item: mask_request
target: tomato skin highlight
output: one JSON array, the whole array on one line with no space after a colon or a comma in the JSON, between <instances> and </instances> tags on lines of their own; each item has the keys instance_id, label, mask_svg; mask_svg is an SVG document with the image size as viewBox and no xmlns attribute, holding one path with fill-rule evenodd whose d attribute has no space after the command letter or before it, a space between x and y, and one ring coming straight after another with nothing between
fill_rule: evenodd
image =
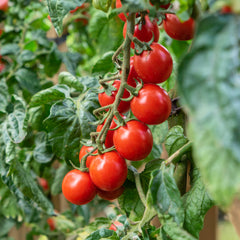
<instances>
[{"instance_id":1,"label":"tomato skin highlight","mask_svg":"<svg viewBox=\"0 0 240 240\"><path fill-rule=\"evenodd\" d=\"M88 172L81 172L80 170L74 169L67 173L64 178L62 184L62 190L63 194L68 201L74 204L78 205L82 205L86 204L92 200L95 196L97 192L97 188L96 187L93 183Z\"/></svg>"},{"instance_id":2,"label":"tomato skin highlight","mask_svg":"<svg viewBox=\"0 0 240 240\"><path fill-rule=\"evenodd\" d=\"M113 88L114 87L118 90L112 91L112 96L108 96L105 92L101 93L98 94L98 99L101 106L106 106L113 103L117 94L118 91L120 87L121 81L119 80L115 80L113 84ZM121 113L123 113L127 112L130 108L130 102L121 101L118 107L118 111ZM122 97L124 98L128 98L130 95L128 91L126 90L125 90ZM101 88L102 90L102 87Z\"/></svg>"},{"instance_id":3,"label":"tomato skin highlight","mask_svg":"<svg viewBox=\"0 0 240 240\"><path fill-rule=\"evenodd\" d=\"M166 91L159 86L154 84L144 84L143 88L141 89L140 90L138 96L134 97L131 102L131 108L132 112L137 119L146 124L155 125L155 124L159 124L167 120L171 112L171 100Z\"/></svg>"},{"instance_id":4,"label":"tomato skin highlight","mask_svg":"<svg viewBox=\"0 0 240 240\"><path fill-rule=\"evenodd\" d=\"M150 153L152 149L153 143L153 137L151 132L147 125L141 122L134 120L130 120L132 121L127 122L125 126L122 126L115 130L113 139L115 148L122 156L128 160L135 161L141 160L147 157Z\"/></svg>"},{"instance_id":5,"label":"tomato skin highlight","mask_svg":"<svg viewBox=\"0 0 240 240\"><path fill-rule=\"evenodd\" d=\"M134 67L138 75L142 80L145 83L152 83L156 84L161 83L167 80L170 76L172 72L173 66L173 61L171 56L167 49L163 46L158 43L153 42L151 45L152 51L144 51L139 55L134 55Z\"/></svg>"},{"instance_id":6,"label":"tomato skin highlight","mask_svg":"<svg viewBox=\"0 0 240 240\"><path fill-rule=\"evenodd\" d=\"M127 166L125 160L119 153L115 151L110 151L112 152L107 152L101 155L97 155L93 160L90 166L89 170L90 176L93 182L100 190L107 191L112 191L116 190L122 186L126 179L127 175Z\"/></svg>"},{"instance_id":7,"label":"tomato skin highlight","mask_svg":"<svg viewBox=\"0 0 240 240\"><path fill-rule=\"evenodd\" d=\"M135 37L144 42L149 42L152 38L154 33L154 42L158 42L159 38L159 31L157 23L154 19L153 22L151 22L148 15L146 15L144 19L144 23L135 25L134 36ZM127 21L124 25L123 31L123 35L124 39L126 37L127 27ZM131 48L134 48L134 44L132 41L131 46Z\"/></svg>"},{"instance_id":8,"label":"tomato skin highlight","mask_svg":"<svg viewBox=\"0 0 240 240\"><path fill-rule=\"evenodd\" d=\"M97 190L97 194L103 199L111 201L112 200L116 199L121 196L124 191L124 187L122 185L121 187L113 191L104 191L99 189Z\"/></svg>"},{"instance_id":9,"label":"tomato skin highlight","mask_svg":"<svg viewBox=\"0 0 240 240\"><path fill-rule=\"evenodd\" d=\"M191 18L190 17L187 21L181 22L179 18L174 14L165 14L166 18L163 21L163 25L166 32L170 37L176 40L190 40L194 37L195 25L195 21Z\"/></svg>"},{"instance_id":10,"label":"tomato skin highlight","mask_svg":"<svg viewBox=\"0 0 240 240\"><path fill-rule=\"evenodd\" d=\"M8 0L1 0L0 3L0 10L6 12L8 9Z\"/></svg>"},{"instance_id":11,"label":"tomato skin highlight","mask_svg":"<svg viewBox=\"0 0 240 240\"><path fill-rule=\"evenodd\" d=\"M79 153L79 162L81 162L81 159L89 152L94 148L91 146L87 146L83 145ZM86 162L86 166L88 169L90 165L94 157L94 156L89 155L87 158ZM97 149L95 152L94 150L94 154L97 153Z\"/></svg>"}]
</instances>

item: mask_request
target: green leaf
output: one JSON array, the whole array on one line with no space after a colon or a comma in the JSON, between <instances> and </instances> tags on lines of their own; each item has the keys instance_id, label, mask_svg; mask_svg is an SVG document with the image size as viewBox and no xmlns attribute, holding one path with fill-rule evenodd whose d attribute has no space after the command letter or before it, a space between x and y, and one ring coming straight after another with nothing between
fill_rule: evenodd
<instances>
[{"instance_id":1,"label":"green leaf","mask_svg":"<svg viewBox=\"0 0 240 240\"><path fill-rule=\"evenodd\" d=\"M183 205L180 194L173 176L174 170L174 165L169 165L171 166L167 167L163 163L160 169L161 170L157 170L152 173L152 178L150 182L150 195L147 201L153 206L160 216L160 218L169 216L180 226L184 223L184 212Z\"/></svg>"},{"instance_id":2,"label":"green leaf","mask_svg":"<svg viewBox=\"0 0 240 240\"><path fill-rule=\"evenodd\" d=\"M97 49L100 54L103 54L109 51L116 50L119 46L121 43L123 39L122 30L122 24L121 20L117 18L118 17L109 19L105 13L101 11L95 11L90 20L89 27L89 29L90 37L96 41L97 45ZM108 40L111 39L110 41Z\"/></svg>"},{"instance_id":3,"label":"green leaf","mask_svg":"<svg viewBox=\"0 0 240 240\"><path fill-rule=\"evenodd\" d=\"M169 237L165 238L162 239L166 240L164 239L173 240L195 240L199 239L194 237L182 228L175 222L168 221L163 225L162 229L164 232Z\"/></svg>"},{"instance_id":4,"label":"green leaf","mask_svg":"<svg viewBox=\"0 0 240 240\"><path fill-rule=\"evenodd\" d=\"M151 8L151 6L148 1L142 0L122 0L121 2L123 7L122 8L123 12L127 13L128 12L138 12L149 9L150 6Z\"/></svg>"},{"instance_id":5,"label":"green leaf","mask_svg":"<svg viewBox=\"0 0 240 240\"><path fill-rule=\"evenodd\" d=\"M23 64L30 61L34 60L36 58L35 54L31 51L27 50L24 50L24 52L23 50L17 58L17 61L22 64Z\"/></svg>"},{"instance_id":6,"label":"green leaf","mask_svg":"<svg viewBox=\"0 0 240 240\"><path fill-rule=\"evenodd\" d=\"M239 110L240 102L239 72L240 64L239 54L240 30L240 17L236 15L211 15L204 18L199 22L195 40L190 52L183 60L179 67L178 81L179 91L183 105L187 109L190 121L188 127L190 136L193 141L193 152L196 163L200 170L202 178L214 200L223 207L229 205L240 190L240 177L239 173L240 167L240 130L239 126L240 118Z\"/></svg>"},{"instance_id":7,"label":"green leaf","mask_svg":"<svg viewBox=\"0 0 240 240\"><path fill-rule=\"evenodd\" d=\"M11 219L7 219L2 216L0 216L1 227L0 232L0 237L4 237L4 235L8 234L8 233L15 224L15 222Z\"/></svg>"},{"instance_id":8,"label":"green leaf","mask_svg":"<svg viewBox=\"0 0 240 240\"><path fill-rule=\"evenodd\" d=\"M1 111L5 111L8 104L8 102L10 99L10 97L8 93L8 88L5 82L6 81L1 80L0 83L0 109Z\"/></svg>"},{"instance_id":9,"label":"green leaf","mask_svg":"<svg viewBox=\"0 0 240 240\"><path fill-rule=\"evenodd\" d=\"M17 71L15 74L16 79L21 87L22 88L28 91L32 94L34 94L41 90L40 83L40 82L36 73L30 70L23 68L22 68L18 70Z\"/></svg>"},{"instance_id":10,"label":"green leaf","mask_svg":"<svg viewBox=\"0 0 240 240\"><path fill-rule=\"evenodd\" d=\"M67 85L59 84L47 89L41 91L35 94L31 99L30 103L30 107L35 107L46 104L52 104L57 101L69 97L70 93L70 90Z\"/></svg>"},{"instance_id":11,"label":"green leaf","mask_svg":"<svg viewBox=\"0 0 240 240\"><path fill-rule=\"evenodd\" d=\"M51 193L54 195L60 194L62 192L62 188L61 187L64 176L68 173L69 169L67 165L65 164L63 164L57 169L56 174L54 178L53 183L51 186Z\"/></svg>"},{"instance_id":12,"label":"green leaf","mask_svg":"<svg viewBox=\"0 0 240 240\"><path fill-rule=\"evenodd\" d=\"M35 144L36 146L33 151L33 156L35 160L36 161L40 163L45 163L49 162L53 159L54 155L51 150L51 146L48 141L47 136L45 132L38 132L35 138Z\"/></svg>"},{"instance_id":13,"label":"green leaf","mask_svg":"<svg viewBox=\"0 0 240 240\"><path fill-rule=\"evenodd\" d=\"M74 9L77 7L82 5L85 1L86 0L70 0L66 1L62 0L47 0L48 8L50 17L53 24L57 33L60 36L62 34L63 30L62 22L65 15L69 13L69 11Z\"/></svg>"},{"instance_id":14,"label":"green leaf","mask_svg":"<svg viewBox=\"0 0 240 240\"><path fill-rule=\"evenodd\" d=\"M4 125L4 129L5 129L8 135L12 142L17 143L18 143L22 142L25 137L27 133L27 123L26 108L25 103L22 99L15 95L13 95L11 101L11 105L13 109L13 110L7 117L7 119Z\"/></svg>"},{"instance_id":15,"label":"green leaf","mask_svg":"<svg viewBox=\"0 0 240 240\"><path fill-rule=\"evenodd\" d=\"M95 8L101 10L105 12L107 12L110 7L112 3L112 0L93 0L92 3Z\"/></svg>"},{"instance_id":16,"label":"green leaf","mask_svg":"<svg viewBox=\"0 0 240 240\"><path fill-rule=\"evenodd\" d=\"M193 183L192 183L190 191L185 194L184 196L185 202L184 200L185 212L184 229L186 230L195 237L199 239L199 233L202 229L203 227L204 219L205 215L209 209L213 206L213 202L208 193L201 179L200 173L199 173L198 169L193 169Z\"/></svg>"},{"instance_id":17,"label":"green leaf","mask_svg":"<svg viewBox=\"0 0 240 240\"><path fill-rule=\"evenodd\" d=\"M180 18L183 22L184 21L188 20L191 15L192 14L195 2L195 0L179 0L179 6L180 6L177 12L177 14Z\"/></svg>"},{"instance_id":18,"label":"green leaf","mask_svg":"<svg viewBox=\"0 0 240 240\"><path fill-rule=\"evenodd\" d=\"M13 55L17 54L20 50L19 46L17 45L19 44L6 44L2 46L1 45L0 54L1 56L12 55Z\"/></svg>"},{"instance_id":19,"label":"green leaf","mask_svg":"<svg viewBox=\"0 0 240 240\"><path fill-rule=\"evenodd\" d=\"M79 147L80 149L81 129L79 119L76 114L77 110L76 106L71 99L65 99L54 104L51 108L49 118L45 119L44 124L47 130L48 134L48 138L53 147L53 152L60 158L66 160L76 161L78 157Z\"/></svg>"},{"instance_id":20,"label":"green leaf","mask_svg":"<svg viewBox=\"0 0 240 240\"><path fill-rule=\"evenodd\" d=\"M79 64L83 59L83 57L78 53L65 52L63 53L62 54L62 60L65 65L67 69L70 73L75 75L76 73L77 68Z\"/></svg>"},{"instance_id":21,"label":"green leaf","mask_svg":"<svg viewBox=\"0 0 240 240\"><path fill-rule=\"evenodd\" d=\"M116 237L116 233L113 231L108 229L102 228L90 234L86 239L87 240L98 240L103 238L107 238L112 236L115 235ZM114 238L117 239L119 238Z\"/></svg>"},{"instance_id":22,"label":"green leaf","mask_svg":"<svg viewBox=\"0 0 240 240\"><path fill-rule=\"evenodd\" d=\"M71 88L75 88L78 91L82 92L84 88L83 84L78 79L78 78L67 72L61 72L59 75L58 81L60 84L64 84Z\"/></svg>"},{"instance_id":23,"label":"green leaf","mask_svg":"<svg viewBox=\"0 0 240 240\"><path fill-rule=\"evenodd\" d=\"M170 156L183 146L188 142L188 140L184 135L184 131L182 127L177 125L177 126L172 127L169 131L166 137L165 142L165 146L169 156Z\"/></svg>"},{"instance_id":24,"label":"green leaf","mask_svg":"<svg viewBox=\"0 0 240 240\"><path fill-rule=\"evenodd\" d=\"M114 53L115 52L112 51L105 53L96 63L93 67L92 72L92 74L99 75L104 75L109 72L112 72L114 69L114 65L112 59L112 57Z\"/></svg>"},{"instance_id":25,"label":"green leaf","mask_svg":"<svg viewBox=\"0 0 240 240\"><path fill-rule=\"evenodd\" d=\"M166 121L162 123L157 125L153 125L149 126L151 130L153 136L154 142L158 145L162 144L165 140L166 137L168 133L168 122Z\"/></svg>"}]
</instances>

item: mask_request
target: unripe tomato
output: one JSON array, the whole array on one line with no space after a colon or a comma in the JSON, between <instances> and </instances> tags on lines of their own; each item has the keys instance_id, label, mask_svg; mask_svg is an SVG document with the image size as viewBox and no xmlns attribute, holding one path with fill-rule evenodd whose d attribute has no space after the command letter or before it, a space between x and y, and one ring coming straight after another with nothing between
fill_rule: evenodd
<instances>
[{"instance_id":1,"label":"unripe tomato","mask_svg":"<svg viewBox=\"0 0 240 240\"><path fill-rule=\"evenodd\" d=\"M93 160L90 166L89 171L91 178L93 182L100 190L107 191L113 191L121 187L125 181L127 176L127 166L125 160L119 153L115 151L110 151L112 152L107 152L101 155L97 155Z\"/></svg>"},{"instance_id":2,"label":"unripe tomato","mask_svg":"<svg viewBox=\"0 0 240 240\"><path fill-rule=\"evenodd\" d=\"M54 219L50 217L50 218L47 219L47 222L51 231L54 231L56 228L55 224L55 220Z\"/></svg>"},{"instance_id":3,"label":"unripe tomato","mask_svg":"<svg viewBox=\"0 0 240 240\"><path fill-rule=\"evenodd\" d=\"M121 187L113 191L104 191L99 189L97 190L97 194L103 199L111 201L112 200L116 199L121 196L124 191L124 187L122 185Z\"/></svg>"},{"instance_id":4,"label":"unripe tomato","mask_svg":"<svg viewBox=\"0 0 240 240\"><path fill-rule=\"evenodd\" d=\"M79 162L81 162L81 160L86 154L86 153L90 152L93 148L92 146L87 146L83 145L79 153ZM89 155L87 158L86 162L86 166L88 169L90 165L92 160L93 160L94 156ZM94 154L97 153L97 149L95 152L94 150Z\"/></svg>"},{"instance_id":5,"label":"unripe tomato","mask_svg":"<svg viewBox=\"0 0 240 240\"><path fill-rule=\"evenodd\" d=\"M152 38L154 33L154 42L158 42L159 38L159 31L157 23L154 19L153 22L151 22L148 15L146 15L143 22L136 25L135 24L134 37L135 37L144 42L149 42ZM127 27L127 21L124 25L123 31L123 35L124 39L126 37ZM132 42L131 44L131 48L134 48L134 43Z\"/></svg>"},{"instance_id":6,"label":"unripe tomato","mask_svg":"<svg viewBox=\"0 0 240 240\"><path fill-rule=\"evenodd\" d=\"M141 160L147 157L150 153L152 149L153 143L153 137L151 132L147 125L141 122L134 120L130 120L132 121L127 122L125 126L122 126L115 130L113 139L116 150L125 158L132 161L136 161Z\"/></svg>"},{"instance_id":7,"label":"unripe tomato","mask_svg":"<svg viewBox=\"0 0 240 240\"><path fill-rule=\"evenodd\" d=\"M117 15L119 16L119 17L122 21L126 22L127 19L126 18L124 14L125 13L121 13ZM122 7L121 0L116 0L116 8L121 8Z\"/></svg>"},{"instance_id":8,"label":"unripe tomato","mask_svg":"<svg viewBox=\"0 0 240 240\"><path fill-rule=\"evenodd\" d=\"M114 221L113 225L112 223L111 226L109 228L110 230L117 231L117 227L123 226L123 224L118 221Z\"/></svg>"},{"instance_id":9,"label":"unripe tomato","mask_svg":"<svg viewBox=\"0 0 240 240\"><path fill-rule=\"evenodd\" d=\"M139 55L134 55L134 67L138 75L142 80L145 83L153 83L155 84L163 82L169 78L171 74L173 67L173 63L172 58L170 54L167 49L158 43L153 42L151 45L152 51L144 51Z\"/></svg>"},{"instance_id":10,"label":"unripe tomato","mask_svg":"<svg viewBox=\"0 0 240 240\"><path fill-rule=\"evenodd\" d=\"M87 204L89 202L95 197L97 190L90 177L89 173L85 172L81 172L80 170L74 169L67 173L64 178L62 184L62 190L63 194L68 201L74 204L79 205Z\"/></svg>"},{"instance_id":11,"label":"unripe tomato","mask_svg":"<svg viewBox=\"0 0 240 240\"><path fill-rule=\"evenodd\" d=\"M181 22L179 18L174 14L165 14L166 18L163 21L163 25L166 32L170 37L176 40L189 40L193 38L194 34L195 27L195 23L193 19L191 18L190 17L187 21Z\"/></svg>"},{"instance_id":12,"label":"unripe tomato","mask_svg":"<svg viewBox=\"0 0 240 240\"><path fill-rule=\"evenodd\" d=\"M101 93L98 94L98 96L99 102L102 107L111 104L115 101L115 98L120 87L121 81L119 80L115 80L113 84L113 88L114 87L118 90L112 91L112 96L108 96L105 92ZM121 113L123 113L127 112L130 108L130 102L121 101L118 107L118 111ZM124 98L128 98L130 95L128 91L126 89L122 97ZM102 90L102 87L101 88Z\"/></svg>"},{"instance_id":13,"label":"unripe tomato","mask_svg":"<svg viewBox=\"0 0 240 240\"><path fill-rule=\"evenodd\" d=\"M171 100L166 91L157 85L153 84L145 84L141 90L139 92L138 96L134 97L131 102L131 108L132 112L136 118L143 122L147 124L159 124L167 120L171 112Z\"/></svg>"},{"instance_id":14,"label":"unripe tomato","mask_svg":"<svg viewBox=\"0 0 240 240\"><path fill-rule=\"evenodd\" d=\"M8 9L8 0L0 0L0 10L3 11L7 11Z\"/></svg>"},{"instance_id":15,"label":"unripe tomato","mask_svg":"<svg viewBox=\"0 0 240 240\"><path fill-rule=\"evenodd\" d=\"M42 187L44 191L48 191L49 189L48 181L44 178L38 178L38 182L41 187Z\"/></svg>"}]
</instances>

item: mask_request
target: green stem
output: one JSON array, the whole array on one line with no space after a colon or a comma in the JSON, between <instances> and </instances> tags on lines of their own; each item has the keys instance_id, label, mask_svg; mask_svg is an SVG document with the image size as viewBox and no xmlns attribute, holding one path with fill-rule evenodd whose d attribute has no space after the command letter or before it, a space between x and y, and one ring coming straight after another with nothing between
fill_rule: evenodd
<instances>
[{"instance_id":1,"label":"green stem","mask_svg":"<svg viewBox=\"0 0 240 240\"><path fill-rule=\"evenodd\" d=\"M121 77L121 75L118 75L111 77L99 80L99 82L100 84L110 81L118 79L122 78Z\"/></svg>"},{"instance_id":2,"label":"green stem","mask_svg":"<svg viewBox=\"0 0 240 240\"><path fill-rule=\"evenodd\" d=\"M147 204L145 195L143 191L140 178L140 174L138 172L134 173L134 174L136 185L137 190L140 198L145 207L146 207Z\"/></svg>"},{"instance_id":3,"label":"green stem","mask_svg":"<svg viewBox=\"0 0 240 240\"><path fill-rule=\"evenodd\" d=\"M181 155L188 151L190 148L191 150L192 144L192 142L190 141L187 143L179 149L167 159L163 162L167 165L169 165L173 162Z\"/></svg>"}]
</instances>

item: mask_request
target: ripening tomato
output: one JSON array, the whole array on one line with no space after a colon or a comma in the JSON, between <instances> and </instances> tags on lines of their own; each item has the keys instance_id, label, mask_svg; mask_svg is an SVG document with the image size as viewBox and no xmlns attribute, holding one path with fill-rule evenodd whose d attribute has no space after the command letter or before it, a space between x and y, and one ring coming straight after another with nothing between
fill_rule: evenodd
<instances>
[{"instance_id":1,"label":"ripening tomato","mask_svg":"<svg viewBox=\"0 0 240 240\"><path fill-rule=\"evenodd\" d=\"M232 14L233 10L232 12L232 7L227 5L222 7L220 12L223 14Z\"/></svg>"},{"instance_id":2,"label":"ripening tomato","mask_svg":"<svg viewBox=\"0 0 240 240\"><path fill-rule=\"evenodd\" d=\"M122 21L126 22L127 19L126 18L124 14L125 13L121 13L117 15L119 16L119 17ZM116 0L116 8L121 8L122 7L121 0Z\"/></svg>"},{"instance_id":3,"label":"ripening tomato","mask_svg":"<svg viewBox=\"0 0 240 240\"><path fill-rule=\"evenodd\" d=\"M48 191L49 189L48 181L44 178L38 178L38 181L39 185L44 189L42 190Z\"/></svg>"},{"instance_id":4,"label":"ripening tomato","mask_svg":"<svg viewBox=\"0 0 240 240\"><path fill-rule=\"evenodd\" d=\"M134 55L134 67L138 75L142 80L145 83L155 83L153 84L161 83L168 79L170 77L173 67L173 61L171 56L167 49L158 43L153 42L151 45L152 51L147 51L149 50L144 51L139 55Z\"/></svg>"},{"instance_id":5,"label":"ripening tomato","mask_svg":"<svg viewBox=\"0 0 240 240\"><path fill-rule=\"evenodd\" d=\"M163 21L163 25L166 32L170 37L176 40L189 40L193 38L194 34L195 27L195 23L193 19L191 18L190 17L187 21L181 22L179 18L174 14L165 14L166 18Z\"/></svg>"},{"instance_id":6,"label":"ripening tomato","mask_svg":"<svg viewBox=\"0 0 240 240\"><path fill-rule=\"evenodd\" d=\"M167 120L171 112L171 100L166 91L159 86L155 84L144 84L143 88L140 90L138 96L136 96L132 99L131 104L131 108L132 112L137 119L146 124L159 124Z\"/></svg>"},{"instance_id":7,"label":"ripening tomato","mask_svg":"<svg viewBox=\"0 0 240 240\"><path fill-rule=\"evenodd\" d=\"M121 187L113 191L104 191L100 189L97 190L97 194L103 199L111 201L112 200L116 199L121 196L124 191L124 187L122 185Z\"/></svg>"},{"instance_id":8,"label":"ripening tomato","mask_svg":"<svg viewBox=\"0 0 240 240\"><path fill-rule=\"evenodd\" d=\"M81 22L83 26L86 26L87 25L90 18L91 17L89 13L85 11L83 11L82 14L83 15L87 18L81 17L83 18L78 18L73 21L77 22Z\"/></svg>"},{"instance_id":9,"label":"ripening tomato","mask_svg":"<svg viewBox=\"0 0 240 240\"><path fill-rule=\"evenodd\" d=\"M110 230L117 231L117 227L123 226L123 224L118 221L114 221L113 225L112 223L111 226L109 228Z\"/></svg>"},{"instance_id":10,"label":"ripening tomato","mask_svg":"<svg viewBox=\"0 0 240 240\"><path fill-rule=\"evenodd\" d=\"M7 11L8 9L8 0L1 0L0 3L0 11Z\"/></svg>"},{"instance_id":11,"label":"ripening tomato","mask_svg":"<svg viewBox=\"0 0 240 240\"><path fill-rule=\"evenodd\" d=\"M89 170L90 176L94 184L100 189L104 191L113 191L121 187L125 181L127 176L127 166L125 160L118 152L115 151L105 152L104 154L95 156L92 162L91 163Z\"/></svg>"},{"instance_id":12,"label":"ripening tomato","mask_svg":"<svg viewBox=\"0 0 240 240\"><path fill-rule=\"evenodd\" d=\"M105 92L101 93L98 94L98 96L99 102L102 107L105 106L112 104L115 100L115 98L117 94L119 88L120 88L121 81L119 80L115 80L112 86L116 88L118 90L113 91L111 96L108 96ZM118 107L118 111L121 113L123 113L127 112L130 108L130 102L121 101ZM124 98L128 98L130 95L130 94L126 89L122 97ZM101 88L102 90L102 87Z\"/></svg>"},{"instance_id":13,"label":"ripening tomato","mask_svg":"<svg viewBox=\"0 0 240 240\"><path fill-rule=\"evenodd\" d=\"M79 153L79 162L81 162L81 160L86 154L86 153L90 152L93 148L92 146L87 146L83 145ZM93 160L94 156L89 155L87 158L86 162L86 166L88 169L90 165L92 160ZM94 154L97 153L97 149L95 152L94 150Z\"/></svg>"},{"instance_id":14,"label":"ripening tomato","mask_svg":"<svg viewBox=\"0 0 240 240\"><path fill-rule=\"evenodd\" d=\"M147 157L150 153L152 149L153 143L153 137L151 132L147 125L141 122L134 120L130 120L132 121L127 122L125 126L122 126L115 130L113 138L114 145L117 151L125 158L132 161L136 161L141 160Z\"/></svg>"},{"instance_id":15,"label":"ripening tomato","mask_svg":"<svg viewBox=\"0 0 240 240\"><path fill-rule=\"evenodd\" d=\"M152 38L154 34L154 42L158 42L159 38L159 31L158 26L156 20L153 20L153 22L151 22L148 15L146 15L142 22L138 24L135 25L134 36L135 37L144 42L149 42ZM124 25L123 31L123 35L124 39L126 37L127 27L127 21ZM131 48L134 48L134 43L132 41L131 45Z\"/></svg>"},{"instance_id":16,"label":"ripening tomato","mask_svg":"<svg viewBox=\"0 0 240 240\"><path fill-rule=\"evenodd\" d=\"M54 219L50 217L50 218L47 219L47 222L51 231L54 231L56 228L55 224L55 220Z\"/></svg>"},{"instance_id":17,"label":"ripening tomato","mask_svg":"<svg viewBox=\"0 0 240 240\"><path fill-rule=\"evenodd\" d=\"M63 194L68 201L74 204L78 205L82 205L87 203L91 201L95 197L97 190L96 186L93 183L88 172L81 172L80 170L74 169L67 173L64 178L62 184L62 190Z\"/></svg>"}]
</instances>

